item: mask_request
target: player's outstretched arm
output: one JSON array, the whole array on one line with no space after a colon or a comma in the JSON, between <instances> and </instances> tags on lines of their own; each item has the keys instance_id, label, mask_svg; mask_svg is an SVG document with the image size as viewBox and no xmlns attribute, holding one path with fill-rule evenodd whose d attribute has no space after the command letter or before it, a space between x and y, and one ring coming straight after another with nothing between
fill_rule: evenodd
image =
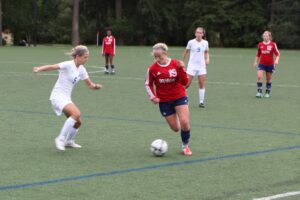
<instances>
[{"instance_id":1,"label":"player's outstretched arm","mask_svg":"<svg viewBox=\"0 0 300 200\"><path fill-rule=\"evenodd\" d=\"M55 65L46 65L38 67L33 67L33 69L32 69L34 73L37 73L41 71L50 71L57 70L59 69L59 65L57 64L53 64Z\"/></svg>"},{"instance_id":2,"label":"player's outstretched arm","mask_svg":"<svg viewBox=\"0 0 300 200\"><path fill-rule=\"evenodd\" d=\"M91 89L95 89L95 90L103 88L102 87L102 85L101 84L93 83L89 78L84 80L86 84L87 87Z\"/></svg>"}]
</instances>

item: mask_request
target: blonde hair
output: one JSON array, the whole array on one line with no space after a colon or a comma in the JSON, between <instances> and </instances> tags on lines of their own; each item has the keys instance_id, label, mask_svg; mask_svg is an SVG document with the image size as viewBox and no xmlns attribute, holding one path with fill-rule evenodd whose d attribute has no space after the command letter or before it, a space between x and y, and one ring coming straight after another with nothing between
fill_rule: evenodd
<instances>
[{"instance_id":1,"label":"blonde hair","mask_svg":"<svg viewBox=\"0 0 300 200\"><path fill-rule=\"evenodd\" d=\"M202 27L197 27L195 30L195 34L197 30L201 30L203 33L203 38L207 37L206 36L206 32L204 28Z\"/></svg>"},{"instance_id":2,"label":"blonde hair","mask_svg":"<svg viewBox=\"0 0 300 200\"><path fill-rule=\"evenodd\" d=\"M87 47L83 45L78 45L71 49L71 51L70 55L74 58L76 58L78 56L80 57L87 53L89 53L89 51Z\"/></svg>"},{"instance_id":3,"label":"blonde hair","mask_svg":"<svg viewBox=\"0 0 300 200\"><path fill-rule=\"evenodd\" d=\"M158 43L153 46L153 50L159 50L163 52L167 53L168 49L168 46L164 43Z\"/></svg>"},{"instance_id":4,"label":"blonde hair","mask_svg":"<svg viewBox=\"0 0 300 200\"><path fill-rule=\"evenodd\" d=\"M274 39L272 37L272 33L271 32L266 30L266 31L263 32L262 37L263 38L264 33L268 33L270 40Z\"/></svg>"}]
</instances>

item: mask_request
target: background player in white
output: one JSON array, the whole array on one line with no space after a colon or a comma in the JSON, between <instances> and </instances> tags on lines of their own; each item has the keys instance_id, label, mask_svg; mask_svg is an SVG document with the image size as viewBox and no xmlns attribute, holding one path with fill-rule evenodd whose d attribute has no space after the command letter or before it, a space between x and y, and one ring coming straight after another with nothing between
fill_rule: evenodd
<instances>
[{"instance_id":1,"label":"background player in white","mask_svg":"<svg viewBox=\"0 0 300 200\"><path fill-rule=\"evenodd\" d=\"M195 39L189 40L189 41L183 55L183 61L185 61L187 54L190 53L190 56L187 69L187 73L189 78L189 81L186 87L187 88L189 87L191 83L194 76L198 76L199 92L199 107L203 108L205 107L204 103L205 97L205 81L207 72L206 67L206 65L208 65L210 60L208 50L209 52L209 46L208 42L204 39L205 37L205 29L201 27L197 27L195 31Z\"/></svg>"},{"instance_id":2,"label":"background player in white","mask_svg":"<svg viewBox=\"0 0 300 200\"><path fill-rule=\"evenodd\" d=\"M71 50L71 55L73 58L73 60L62 62L57 64L40 66L41 67L34 67L33 72L37 73L41 71L46 71L59 70L59 76L57 81L51 93L50 100L54 111L59 117L63 112L67 118L61 130L59 135L55 139L55 144L57 149L64 151L66 146L77 148L81 148L81 146L75 143L74 140L75 135L76 135L81 124L80 115L80 111L76 105L72 102L71 97L72 90L76 83L80 80L84 80L87 86L91 89L100 89L102 85L93 83L90 79L86 70L83 65L87 62L89 55L89 49L85 46L79 45Z\"/></svg>"}]
</instances>

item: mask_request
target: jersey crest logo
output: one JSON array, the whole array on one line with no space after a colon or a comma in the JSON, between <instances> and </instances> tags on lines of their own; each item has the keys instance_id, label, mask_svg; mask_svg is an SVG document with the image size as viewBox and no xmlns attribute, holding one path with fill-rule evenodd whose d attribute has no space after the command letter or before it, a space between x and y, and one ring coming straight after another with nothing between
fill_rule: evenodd
<instances>
[{"instance_id":1,"label":"jersey crest logo","mask_svg":"<svg viewBox=\"0 0 300 200\"><path fill-rule=\"evenodd\" d=\"M267 46L267 50L270 51L272 50L272 46Z\"/></svg>"}]
</instances>

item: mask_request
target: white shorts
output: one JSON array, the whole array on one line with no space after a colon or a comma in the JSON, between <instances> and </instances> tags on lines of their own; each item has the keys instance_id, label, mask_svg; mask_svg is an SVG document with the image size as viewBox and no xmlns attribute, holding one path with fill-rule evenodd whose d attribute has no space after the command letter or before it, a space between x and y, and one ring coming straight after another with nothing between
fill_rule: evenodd
<instances>
[{"instance_id":1,"label":"white shorts","mask_svg":"<svg viewBox=\"0 0 300 200\"><path fill-rule=\"evenodd\" d=\"M69 99L63 98L56 98L54 99L50 99L52 106L52 108L56 114L58 116L62 115L64 107L68 104L70 103L74 103Z\"/></svg>"},{"instance_id":2,"label":"white shorts","mask_svg":"<svg viewBox=\"0 0 300 200\"><path fill-rule=\"evenodd\" d=\"M187 69L187 74L193 76L198 76L205 75L207 74L207 70L206 67L194 67L188 66Z\"/></svg>"}]
</instances>

